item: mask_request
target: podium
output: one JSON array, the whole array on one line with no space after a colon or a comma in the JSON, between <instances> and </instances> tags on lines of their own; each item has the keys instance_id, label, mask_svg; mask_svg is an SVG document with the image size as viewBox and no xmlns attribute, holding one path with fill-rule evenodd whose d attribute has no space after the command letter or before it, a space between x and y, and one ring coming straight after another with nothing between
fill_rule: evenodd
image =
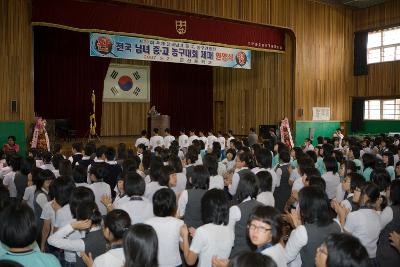
<instances>
[{"instance_id":1,"label":"podium","mask_svg":"<svg viewBox=\"0 0 400 267\"><path fill-rule=\"evenodd\" d=\"M165 132L165 128L170 128L170 116L168 115L156 115L148 118L148 126L147 128L149 137L150 136L152 136L152 132L154 128L158 128L159 130L159 135L163 136Z\"/></svg>"}]
</instances>

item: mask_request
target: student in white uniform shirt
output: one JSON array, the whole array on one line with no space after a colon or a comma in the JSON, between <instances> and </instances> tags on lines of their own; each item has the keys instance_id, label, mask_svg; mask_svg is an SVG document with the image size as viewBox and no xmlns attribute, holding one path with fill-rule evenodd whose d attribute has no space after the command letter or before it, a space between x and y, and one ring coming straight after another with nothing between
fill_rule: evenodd
<instances>
[{"instance_id":1,"label":"student in white uniform shirt","mask_svg":"<svg viewBox=\"0 0 400 267\"><path fill-rule=\"evenodd\" d=\"M185 189L186 188L187 180L186 174L183 172L183 168L182 163L179 157L175 155L171 155L169 158L169 162L168 165L172 167L173 167L176 172L177 181L176 186L171 188L177 195L181 194Z\"/></svg>"},{"instance_id":2,"label":"student in white uniform shirt","mask_svg":"<svg viewBox=\"0 0 400 267\"><path fill-rule=\"evenodd\" d=\"M231 148L230 143L231 140L235 139L233 135L233 131L232 130L228 130L228 134L227 132L228 138L227 137L225 147L226 149Z\"/></svg>"},{"instance_id":3,"label":"student in white uniform shirt","mask_svg":"<svg viewBox=\"0 0 400 267\"><path fill-rule=\"evenodd\" d=\"M230 254L234 241L234 233L232 228L228 226L228 216L229 204L227 199L223 190L216 189L212 189L206 192L201 200L201 215L204 225L203 225L196 229L196 230L189 248L189 231L186 225L182 226L180 233L183 241L182 248L186 263L189 265L194 265L199 258L198 267L206 267L211 266L212 259L213 257L222 258L228 258Z\"/></svg>"},{"instance_id":4,"label":"student in white uniform shirt","mask_svg":"<svg viewBox=\"0 0 400 267\"><path fill-rule=\"evenodd\" d=\"M205 145L205 149L209 148L208 147L208 138L205 136L203 131L199 131L199 140L203 141L204 145Z\"/></svg>"},{"instance_id":5,"label":"student in white uniform shirt","mask_svg":"<svg viewBox=\"0 0 400 267\"><path fill-rule=\"evenodd\" d=\"M164 144L164 148L168 149L170 147L171 143L171 142L175 140L175 137L171 135L170 130L171 129L167 128L163 131L165 132L164 140L163 138Z\"/></svg>"},{"instance_id":6,"label":"student in white uniform shirt","mask_svg":"<svg viewBox=\"0 0 400 267\"><path fill-rule=\"evenodd\" d=\"M172 267L179 266L182 264L179 247L181 242L180 239L180 230L183 224L184 224L182 220L175 218L176 210L177 210L176 197L175 193L170 188L163 188L155 192L153 199L153 210L155 217L148 220L145 223L153 227L158 236L158 259L159 267Z\"/></svg>"},{"instance_id":7,"label":"student in white uniform shirt","mask_svg":"<svg viewBox=\"0 0 400 267\"><path fill-rule=\"evenodd\" d=\"M91 184L92 182L90 178L90 170L92 167L93 166L100 166L101 164L105 164L106 158L106 154L107 148L104 144L96 149L96 156L94 159L92 164L88 165L87 172L87 180L88 184Z\"/></svg>"},{"instance_id":8,"label":"student in white uniform shirt","mask_svg":"<svg viewBox=\"0 0 400 267\"><path fill-rule=\"evenodd\" d=\"M340 183L340 178L338 172L338 166L337 162L335 158L331 156L327 156L329 157L325 157L323 161L324 161L326 172L322 176L326 183L326 191L327 195L330 200L335 198L336 196L336 192L337 188Z\"/></svg>"},{"instance_id":9,"label":"student in white uniform shirt","mask_svg":"<svg viewBox=\"0 0 400 267\"><path fill-rule=\"evenodd\" d=\"M222 176L218 174L218 162L216 157L212 154L207 154L204 158L203 162L208 171L210 176L208 190L215 188L220 189L224 189L224 180Z\"/></svg>"},{"instance_id":10,"label":"student in white uniform shirt","mask_svg":"<svg viewBox=\"0 0 400 267\"><path fill-rule=\"evenodd\" d=\"M164 141L163 137L159 135L159 130L158 128L154 128L153 130L153 134L154 134L150 139L150 148L153 153L155 151L153 150L157 147L162 147L164 145Z\"/></svg>"},{"instance_id":11,"label":"student in white uniform shirt","mask_svg":"<svg viewBox=\"0 0 400 267\"><path fill-rule=\"evenodd\" d=\"M341 224L344 230L345 231L360 239L361 243L366 247L371 263L376 263L377 242L381 231L381 224L380 217L375 208L378 201L381 202L380 195L378 186L370 182L368 182L366 186L363 187L360 198L360 209L349 213L347 209L335 201L333 202L333 206L339 218Z\"/></svg>"},{"instance_id":12,"label":"student in white uniform shirt","mask_svg":"<svg viewBox=\"0 0 400 267\"><path fill-rule=\"evenodd\" d=\"M225 144L226 140L221 131L218 131L217 135L218 137L217 136L218 141L221 145L221 152L224 157L225 153Z\"/></svg>"},{"instance_id":13,"label":"student in white uniform shirt","mask_svg":"<svg viewBox=\"0 0 400 267\"><path fill-rule=\"evenodd\" d=\"M141 133L141 137L137 139L135 143L135 147L138 147L139 145L140 144L144 144L147 148L150 144L149 138L148 140L147 136L147 132L146 130L142 130Z\"/></svg>"},{"instance_id":14,"label":"student in white uniform shirt","mask_svg":"<svg viewBox=\"0 0 400 267\"><path fill-rule=\"evenodd\" d=\"M178 138L179 148L180 146L180 148L185 150L190 145L188 140L188 136L186 135L184 130L182 130L184 129L180 130L180 134Z\"/></svg>"},{"instance_id":15,"label":"student in white uniform shirt","mask_svg":"<svg viewBox=\"0 0 400 267\"><path fill-rule=\"evenodd\" d=\"M272 191L271 193L272 183L272 178L271 174L267 171L259 171L256 175L258 180L259 186L259 192L256 199L259 202L265 205L265 206L269 206L274 207L275 203L274 197Z\"/></svg>"},{"instance_id":16,"label":"student in white uniform shirt","mask_svg":"<svg viewBox=\"0 0 400 267\"><path fill-rule=\"evenodd\" d=\"M194 140L198 140L199 138L195 133L195 131L194 130L190 130L189 133L189 137L188 139L189 145L192 145Z\"/></svg>"},{"instance_id":17,"label":"student in white uniform shirt","mask_svg":"<svg viewBox=\"0 0 400 267\"><path fill-rule=\"evenodd\" d=\"M106 169L102 166L98 166L100 167L92 167L90 170L90 178L92 183L89 187L93 192L95 196L95 201L98 206L100 212L103 216L107 214L107 209L103 203L102 204L101 200L104 195L111 197L111 190L110 185L106 183L103 181L106 177L107 173Z\"/></svg>"},{"instance_id":18,"label":"student in white uniform shirt","mask_svg":"<svg viewBox=\"0 0 400 267\"><path fill-rule=\"evenodd\" d=\"M207 141L208 147L209 148L213 149L211 148L213 148L213 144L214 142L218 142L218 138L214 135L212 131L210 130L208 133Z\"/></svg>"},{"instance_id":19,"label":"student in white uniform shirt","mask_svg":"<svg viewBox=\"0 0 400 267\"><path fill-rule=\"evenodd\" d=\"M110 249L106 252L94 258L85 253L82 257L87 266L99 267L112 266L124 266L125 260L123 245L123 239L124 235L128 230L131 224L131 221L129 216L126 212L122 210L117 209L110 212L105 216L104 221L103 235L108 244Z\"/></svg>"},{"instance_id":20,"label":"student in white uniform shirt","mask_svg":"<svg viewBox=\"0 0 400 267\"><path fill-rule=\"evenodd\" d=\"M153 196L156 191L162 188L167 188L168 186L168 180L161 179L161 168L163 167L163 163L158 159L153 159L151 163L150 164L150 171L149 175L151 180L150 182L146 184L146 188L145 190L144 197L152 201Z\"/></svg>"},{"instance_id":21,"label":"student in white uniform shirt","mask_svg":"<svg viewBox=\"0 0 400 267\"><path fill-rule=\"evenodd\" d=\"M43 162L44 164L39 167L43 169L48 169L52 171L56 170L55 169L52 163L52 159L53 155L49 152L44 152L43 157Z\"/></svg>"},{"instance_id":22,"label":"student in white uniform shirt","mask_svg":"<svg viewBox=\"0 0 400 267\"><path fill-rule=\"evenodd\" d=\"M241 175L251 172L248 166L251 165L252 161L251 157L250 152L241 152L237 154L236 159L236 168L235 172L232 177L232 181L228 187L229 193L233 196L235 195L238 188L238 185L241 178Z\"/></svg>"},{"instance_id":23,"label":"student in white uniform shirt","mask_svg":"<svg viewBox=\"0 0 400 267\"><path fill-rule=\"evenodd\" d=\"M39 219L44 209L46 204L50 201L49 191L50 185L55 178L54 173L49 170L41 170L39 173L35 174L35 185L32 187L36 190L33 192L32 203L32 208L35 213L36 220L39 232L42 232L43 221Z\"/></svg>"},{"instance_id":24,"label":"student in white uniform shirt","mask_svg":"<svg viewBox=\"0 0 400 267\"><path fill-rule=\"evenodd\" d=\"M273 193L275 189L278 184L278 178L276 172L271 168L272 162L272 155L268 149L263 148L258 150L255 153L255 161L256 166L252 170L253 173L256 174L260 171L268 171L271 175L272 179L271 192Z\"/></svg>"},{"instance_id":25,"label":"student in white uniform shirt","mask_svg":"<svg viewBox=\"0 0 400 267\"><path fill-rule=\"evenodd\" d=\"M15 176L16 172L20 170L21 158L21 157L17 155L13 155L9 161L11 169L4 177L3 181L2 181L4 186L9 190L9 197L15 199L17 195L17 190L14 181Z\"/></svg>"}]
</instances>

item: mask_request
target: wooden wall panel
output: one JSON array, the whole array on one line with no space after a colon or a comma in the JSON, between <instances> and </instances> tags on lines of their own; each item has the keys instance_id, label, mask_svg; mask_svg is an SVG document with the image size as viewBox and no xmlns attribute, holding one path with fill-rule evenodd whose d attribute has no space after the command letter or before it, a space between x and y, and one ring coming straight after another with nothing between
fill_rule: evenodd
<instances>
[{"instance_id":1,"label":"wooden wall panel","mask_svg":"<svg viewBox=\"0 0 400 267\"><path fill-rule=\"evenodd\" d=\"M368 75L360 76L355 76L354 91L353 96L389 96L400 95L400 61L393 62L387 62L368 65ZM394 25L400 26L400 1L394 0L381 5L375 6L370 8L357 11L354 12L354 21L355 31L387 28Z\"/></svg>"},{"instance_id":2,"label":"wooden wall panel","mask_svg":"<svg viewBox=\"0 0 400 267\"><path fill-rule=\"evenodd\" d=\"M24 120L27 125L32 122L34 116L33 107L33 38L32 29L30 24L31 12L31 0L2 0L0 3L0 89L0 120ZM10 102L11 100L17 100L17 113L11 113Z\"/></svg>"}]
</instances>

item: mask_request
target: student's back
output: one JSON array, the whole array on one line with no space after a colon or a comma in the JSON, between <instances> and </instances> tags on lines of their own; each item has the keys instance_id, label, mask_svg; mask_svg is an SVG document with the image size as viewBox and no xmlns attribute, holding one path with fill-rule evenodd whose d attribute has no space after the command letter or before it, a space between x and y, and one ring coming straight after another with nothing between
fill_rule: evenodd
<instances>
[{"instance_id":1,"label":"student's back","mask_svg":"<svg viewBox=\"0 0 400 267\"><path fill-rule=\"evenodd\" d=\"M0 260L9 260L14 261L23 265L23 266L30 267L46 266L47 267L61 267L60 263L56 258L56 257L50 254L44 253L37 251L33 251L32 249L32 251L21 253L14 253L9 251L5 254L0 256Z\"/></svg>"}]
</instances>

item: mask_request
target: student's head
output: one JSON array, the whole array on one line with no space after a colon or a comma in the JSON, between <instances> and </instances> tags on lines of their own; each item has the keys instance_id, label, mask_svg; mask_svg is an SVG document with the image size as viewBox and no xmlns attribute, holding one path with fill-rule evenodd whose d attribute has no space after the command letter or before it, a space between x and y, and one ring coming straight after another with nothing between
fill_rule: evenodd
<instances>
[{"instance_id":1,"label":"student's head","mask_svg":"<svg viewBox=\"0 0 400 267\"><path fill-rule=\"evenodd\" d=\"M203 160L203 164L207 169L209 173L210 176L216 176L218 173L218 162L217 158L214 155L210 154L206 154Z\"/></svg>"},{"instance_id":2,"label":"student's head","mask_svg":"<svg viewBox=\"0 0 400 267\"><path fill-rule=\"evenodd\" d=\"M70 209L73 218L77 218L78 214L77 215L77 210L78 206L82 203L87 203L94 202L95 198L94 194L92 190L86 187L77 187L73 189L69 199Z\"/></svg>"},{"instance_id":3,"label":"student's head","mask_svg":"<svg viewBox=\"0 0 400 267\"><path fill-rule=\"evenodd\" d=\"M27 158L22 158L21 162L20 169L21 174L26 175L28 175L31 171L35 163L34 159L31 157L25 157Z\"/></svg>"},{"instance_id":4,"label":"student's head","mask_svg":"<svg viewBox=\"0 0 400 267\"><path fill-rule=\"evenodd\" d=\"M310 138L305 138L305 144L309 145L310 143L311 145L311 141L312 142Z\"/></svg>"},{"instance_id":5,"label":"student's head","mask_svg":"<svg viewBox=\"0 0 400 267\"><path fill-rule=\"evenodd\" d=\"M201 165L198 165L193 167L192 175L193 176L189 177L191 183L194 188L199 189L207 189L208 187L210 176L209 172L208 171L205 166Z\"/></svg>"},{"instance_id":6,"label":"student's head","mask_svg":"<svg viewBox=\"0 0 400 267\"><path fill-rule=\"evenodd\" d=\"M125 259L125 267L137 267L141 266L146 267L151 267L158 266L158 240L157 235L153 227L149 225L139 223L132 226L129 229L126 233L123 240L123 244Z\"/></svg>"},{"instance_id":7,"label":"student's head","mask_svg":"<svg viewBox=\"0 0 400 267\"><path fill-rule=\"evenodd\" d=\"M52 164L57 171L59 168L60 162L65 159L64 158L61 154L55 154L52 158L51 163L52 161Z\"/></svg>"},{"instance_id":8,"label":"student's head","mask_svg":"<svg viewBox=\"0 0 400 267\"><path fill-rule=\"evenodd\" d=\"M84 153L86 156L90 156L96 152L96 148L95 144L94 144L90 142L86 144L84 149Z\"/></svg>"},{"instance_id":9,"label":"student's head","mask_svg":"<svg viewBox=\"0 0 400 267\"><path fill-rule=\"evenodd\" d=\"M202 220L204 224L212 223L218 225L227 225L229 217L229 203L227 199L223 190L217 189L214 188L206 192L203 196L201 200L201 212Z\"/></svg>"},{"instance_id":10,"label":"student's head","mask_svg":"<svg viewBox=\"0 0 400 267\"><path fill-rule=\"evenodd\" d=\"M146 185L144 179L136 172L130 172L126 174L124 181L124 188L125 192L129 197L136 196L140 196L144 195Z\"/></svg>"},{"instance_id":11,"label":"student's head","mask_svg":"<svg viewBox=\"0 0 400 267\"><path fill-rule=\"evenodd\" d=\"M43 161L45 164L49 164L51 162L52 156L53 156L51 152L47 152L47 151L43 153Z\"/></svg>"},{"instance_id":12,"label":"student's head","mask_svg":"<svg viewBox=\"0 0 400 267\"><path fill-rule=\"evenodd\" d=\"M93 201L89 201L91 202L80 202L76 208L76 218L78 221L89 220L90 220L92 225L100 225L102 221L102 216L98 209L97 204Z\"/></svg>"},{"instance_id":13,"label":"student's head","mask_svg":"<svg viewBox=\"0 0 400 267\"><path fill-rule=\"evenodd\" d=\"M390 188L390 198L392 205L400 205L400 180L396 179L397 180L392 181Z\"/></svg>"},{"instance_id":14,"label":"student's head","mask_svg":"<svg viewBox=\"0 0 400 267\"><path fill-rule=\"evenodd\" d=\"M305 172L305 169L310 168L316 167L314 162L309 156L305 154L299 158L297 162L298 162L298 171L301 176L303 176Z\"/></svg>"},{"instance_id":15,"label":"student's head","mask_svg":"<svg viewBox=\"0 0 400 267\"><path fill-rule=\"evenodd\" d=\"M360 198L360 205L361 207L370 208L372 209L375 208L376 203L380 196L380 192L379 187L375 184L371 182L367 182L365 186L362 188Z\"/></svg>"},{"instance_id":16,"label":"student's head","mask_svg":"<svg viewBox=\"0 0 400 267\"><path fill-rule=\"evenodd\" d=\"M106 159L107 146L103 145L99 147L98 147L96 151L96 158L104 160Z\"/></svg>"},{"instance_id":17,"label":"student's head","mask_svg":"<svg viewBox=\"0 0 400 267\"><path fill-rule=\"evenodd\" d=\"M176 197L175 192L168 188L162 188L155 192L153 196L153 212L155 216L162 217L174 216L177 208Z\"/></svg>"},{"instance_id":18,"label":"student's head","mask_svg":"<svg viewBox=\"0 0 400 267\"><path fill-rule=\"evenodd\" d=\"M166 133L164 134L170 134L170 129L169 128L165 128L164 132Z\"/></svg>"},{"instance_id":19,"label":"student's head","mask_svg":"<svg viewBox=\"0 0 400 267\"><path fill-rule=\"evenodd\" d=\"M320 146L321 144L322 146L324 139L322 136L318 136L317 138L317 142Z\"/></svg>"},{"instance_id":20,"label":"student's head","mask_svg":"<svg viewBox=\"0 0 400 267\"><path fill-rule=\"evenodd\" d=\"M391 179L389 174L386 170L386 169L377 168L373 170L370 176L372 182L378 185L380 193L389 189L391 183Z\"/></svg>"},{"instance_id":21,"label":"student's head","mask_svg":"<svg viewBox=\"0 0 400 267\"><path fill-rule=\"evenodd\" d=\"M333 233L328 236L325 240L323 244L317 249L315 259L315 263L316 267L334 267L338 266L343 267L366 267L370 266L370 262L367 251L358 238L346 233Z\"/></svg>"},{"instance_id":22,"label":"student's head","mask_svg":"<svg viewBox=\"0 0 400 267\"><path fill-rule=\"evenodd\" d=\"M168 165L174 168L175 172L177 173L181 173L183 170L182 162L181 162L180 158L176 155L171 155L169 158L169 160Z\"/></svg>"},{"instance_id":23,"label":"student's head","mask_svg":"<svg viewBox=\"0 0 400 267\"><path fill-rule=\"evenodd\" d=\"M360 152L361 150L359 146L352 146L349 148L349 152L348 156L351 158L356 159L360 159Z\"/></svg>"},{"instance_id":24,"label":"student's head","mask_svg":"<svg viewBox=\"0 0 400 267\"><path fill-rule=\"evenodd\" d=\"M107 214L104 219L104 223L103 234L106 240L111 243L112 242L118 241L122 240L124 235L127 231L131 225L131 221L130 217L126 211L119 209L115 209L108 213Z\"/></svg>"},{"instance_id":25,"label":"student's head","mask_svg":"<svg viewBox=\"0 0 400 267\"><path fill-rule=\"evenodd\" d=\"M348 173L345 178L342 182L342 187L343 191L345 191L349 193L355 193L355 191L358 187L360 193L360 188L362 188L365 183L365 179L364 178L361 174L355 173Z\"/></svg>"},{"instance_id":26,"label":"student's head","mask_svg":"<svg viewBox=\"0 0 400 267\"><path fill-rule=\"evenodd\" d=\"M171 166L167 165L166 166L162 166L160 169L160 173L159 177L158 182L161 186L165 186L172 187L176 186L177 182L177 178L175 169Z\"/></svg>"},{"instance_id":27,"label":"student's head","mask_svg":"<svg viewBox=\"0 0 400 267\"><path fill-rule=\"evenodd\" d=\"M376 159L375 155L368 153L364 153L362 157L362 158L364 169L369 168L373 168L375 167Z\"/></svg>"},{"instance_id":28,"label":"student's head","mask_svg":"<svg viewBox=\"0 0 400 267\"><path fill-rule=\"evenodd\" d=\"M321 177L315 177L308 179L308 184L309 186L313 186L318 188L323 191L327 190L326 189L326 184L325 180Z\"/></svg>"},{"instance_id":29,"label":"student's head","mask_svg":"<svg viewBox=\"0 0 400 267\"><path fill-rule=\"evenodd\" d=\"M16 137L14 136L8 136L8 144L11 146L15 145L16 139Z\"/></svg>"},{"instance_id":30,"label":"student's head","mask_svg":"<svg viewBox=\"0 0 400 267\"><path fill-rule=\"evenodd\" d=\"M194 164L198 159L198 155L197 151L193 149L189 149L187 153L186 154L186 159L188 164ZM190 145L189 148L191 147Z\"/></svg>"},{"instance_id":31,"label":"student's head","mask_svg":"<svg viewBox=\"0 0 400 267\"><path fill-rule=\"evenodd\" d=\"M255 155L256 163L259 167L264 168L271 168L272 160L271 154L267 149L263 148L256 151L255 150Z\"/></svg>"},{"instance_id":32,"label":"student's head","mask_svg":"<svg viewBox=\"0 0 400 267\"><path fill-rule=\"evenodd\" d=\"M100 166L94 166L90 168L89 172L90 178L92 182L97 182L102 181L107 177L108 173L107 169L102 165L98 165Z\"/></svg>"},{"instance_id":33,"label":"student's head","mask_svg":"<svg viewBox=\"0 0 400 267\"><path fill-rule=\"evenodd\" d=\"M53 172L49 170L40 170L37 175L37 179L35 179L36 189L37 190L41 190L42 188L48 192L49 192L49 188L51 183L55 178L55 176Z\"/></svg>"},{"instance_id":34,"label":"student's head","mask_svg":"<svg viewBox=\"0 0 400 267\"><path fill-rule=\"evenodd\" d=\"M272 188L272 176L270 172L266 171L261 171L256 174L256 176L258 181L259 187L260 192L267 192L267 191L271 192Z\"/></svg>"},{"instance_id":35,"label":"student's head","mask_svg":"<svg viewBox=\"0 0 400 267\"><path fill-rule=\"evenodd\" d=\"M35 216L33 211L27 204L21 203L10 203L2 212L0 216L1 221L0 228L0 241L4 244L10 248L23 248L27 247L32 244L35 240L37 236L38 227L36 223Z\"/></svg>"},{"instance_id":36,"label":"student's head","mask_svg":"<svg viewBox=\"0 0 400 267\"><path fill-rule=\"evenodd\" d=\"M82 151L82 143L73 143L72 146L72 152L75 153L79 153L77 152L81 153Z\"/></svg>"},{"instance_id":37,"label":"student's head","mask_svg":"<svg viewBox=\"0 0 400 267\"><path fill-rule=\"evenodd\" d=\"M252 266L263 267L277 267L277 265L274 260L270 257L256 252L249 252L245 251L247 252L241 252L234 256L229 262L229 263L228 267L248 267Z\"/></svg>"},{"instance_id":38,"label":"student's head","mask_svg":"<svg viewBox=\"0 0 400 267\"><path fill-rule=\"evenodd\" d=\"M0 260L0 266L3 267L24 267L24 266L17 262L12 260Z\"/></svg>"},{"instance_id":39,"label":"student's head","mask_svg":"<svg viewBox=\"0 0 400 267\"><path fill-rule=\"evenodd\" d=\"M157 181L159 180L160 172L161 167L164 166L163 163L160 158L156 157L155 157L151 159L150 165L150 169L149 174L152 181Z\"/></svg>"},{"instance_id":40,"label":"student's head","mask_svg":"<svg viewBox=\"0 0 400 267\"><path fill-rule=\"evenodd\" d=\"M334 149L333 145L332 145L328 143L324 144L322 146L322 150L323 152L322 153L324 158L328 156L332 156L333 151Z\"/></svg>"},{"instance_id":41,"label":"student's head","mask_svg":"<svg viewBox=\"0 0 400 267\"><path fill-rule=\"evenodd\" d=\"M18 155L14 154L7 156L7 163L12 169L15 172L19 171L21 166L21 162L22 158Z\"/></svg>"},{"instance_id":42,"label":"student's head","mask_svg":"<svg viewBox=\"0 0 400 267\"><path fill-rule=\"evenodd\" d=\"M255 210L250 216L248 222L248 232L251 243L258 247L262 246L268 243L276 244L279 243L282 235L283 223L281 215L279 211L272 207L268 206L258 206Z\"/></svg>"},{"instance_id":43,"label":"student's head","mask_svg":"<svg viewBox=\"0 0 400 267\"><path fill-rule=\"evenodd\" d=\"M236 167L239 168L252 166L253 162L252 161L252 157L250 152L243 152L245 151L238 153L236 159Z\"/></svg>"},{"instance_id":44,"label":"student's head","mask_svg":"<svg viewBox=\"0 0 400 267\"><path fill-rule=\"evenodd\" d=\"M357 172L358 170L358 169L354 161L350 160L345 160L340 164L340 168L339 173L340 177L345 177L347 174Z\"/></svg>"},{"instance_id":45,"label":"student's head","mask_svg":"<svg viewBox=\"0 0 400 267\"><path fill-rule=\"evenodd\" d=\"M159 129L158 128L154 128L153 131L155 135L158 135L159 131Z\"/></svg>"},{"instance_id":46,"label":"student's head","mask_svg":"<svg viewBox=\"0 0 400 267\"><path fill-rule=\"evenodd\" d=\"M383 160L386 166L394 166L394 156L392 152L388 151L383 153Z\"/></svg>"},{"instance_id":47,"label":"student's head","mask_svg":"<svg viewBox=\"0 0 400 267\"><path fill-rule=\"evenodd\" d=\"M141 134L142 137L146 137L147 133L147 131L146 130L142 130L141 133Z\"/></svg>"},{"instance_id":48,"label":"student's head","mask_svg":"<svg viewBox=\"0 0 400 267\"><path fill-rule=\"evenodd\" d=\"M338 171L338 166L337 162L335 158L331 156L326 156L328 157L324 157L323 161L325 166L326 171L329 172L333 172L331 173L336 174Z\"/></svg>"},{"instance_id":49,"label":"student's head","mask_svg":"<svg viewBox=\"0 0 400 267\"><path fill-rule=\"evenodd\" d=\"M74 188L75 188L75 184L71 177L65 176L60 176L51 183L50 188L49 194L51 199L53 199L54 198L58 205L62 207L69 203L71 194Z\"/></svg>"},{"instance_id":50,"label":"student's head","mask_svg":"<svg viewBox=\"0 0 400 267\"><path fill-rule=\"evenodd\" d=\"M229 161L233 160L236 156L236 151L234 149L230 148L226 150L226 157Z\"/></svg>"},{"instance_id":51,"label":"student's head","mask_svg":"<svg viewBox=\"0 0 400 267\"><path fill-rule=\"evenodd\" d=\"M1 183L0 184L0 215L1 213L5 207L9 206L10 200L9 194L9 190Z\"/></svg>"},{"instance_id":52,"label":"student's head","mask_svg":"<svg viewBox=\"0 0 400 267\"><path fill-rule=\"evenodd\" d=\"M284 150L280 152L279 155L279 161L282 163L289 163L290 161L290 152L289 154L288 150Z\"/></svg>"},{"instance_id":53,"label":"student's head","mask_svg":"<svg viewBox=\"0 0 400 267\"><path fill-rule=\"evenodd\" d=\"M317 161L318 157L316 152L312 150L308 150L307 152L306 150L306 154L314 161L315 164Z\"/></svg>"},{"instance_id":54,"label":"student's head","mask_svg":"<svg viewBox=\"0 0 400 267\"><path fill-rule=\"evenodd\" d=\"M110 147L107 147L105 154L107 161L114 161L116 157L116 151L114 147L108 146Z\"/></svg>"},{"instance_id":55,"label":"student's head","mask_svg":"<svg viewBox=\"0 0 400 267\"><path fill-rule=\"evenodd\" d=\"M75 182L76 183L83 183L87 182L87 174L86 167L82 165L76 165L73 170L73 171L72 175Z\"/></svg>"},{"instance_id":56,"label":"student's head","mask_svg":"<svg viewBox=\"0 0 400 267\"><path fill-rule=\"evenodd\" d=\"M257 196L259 189L257 182L256 177L253 173L248 173L242 176L240 180L238 185L237 192L237 199L240 204L243 200L244 200L249 197L253 199Z\"/></svg>"},{"instance_id":57,"label":"student's head","mask_svg":"<svg viewBox=\"0 0 400 267\"><path fill-rule=\"evenodd\" d=\"M304 223L315 224L319 226L324 226L329 224L333 220L330 216L328 203L326 195L324 191L316 187L312 186L310 187L306 187L302 188L299 192L299 199L300 217Z\"/></svg>"},{"instance_id":58,"label":"student's head","mask_svg":"<svg viewBox=\"0 0 400 267\"><path fill-rule=\"evenodd\" d=\"M70 161L66 159L62 159L59 164L59 172L60 176L68 176L72 177L73 170L72 169L72 165Z\"/></svg>"}]
</instances>

